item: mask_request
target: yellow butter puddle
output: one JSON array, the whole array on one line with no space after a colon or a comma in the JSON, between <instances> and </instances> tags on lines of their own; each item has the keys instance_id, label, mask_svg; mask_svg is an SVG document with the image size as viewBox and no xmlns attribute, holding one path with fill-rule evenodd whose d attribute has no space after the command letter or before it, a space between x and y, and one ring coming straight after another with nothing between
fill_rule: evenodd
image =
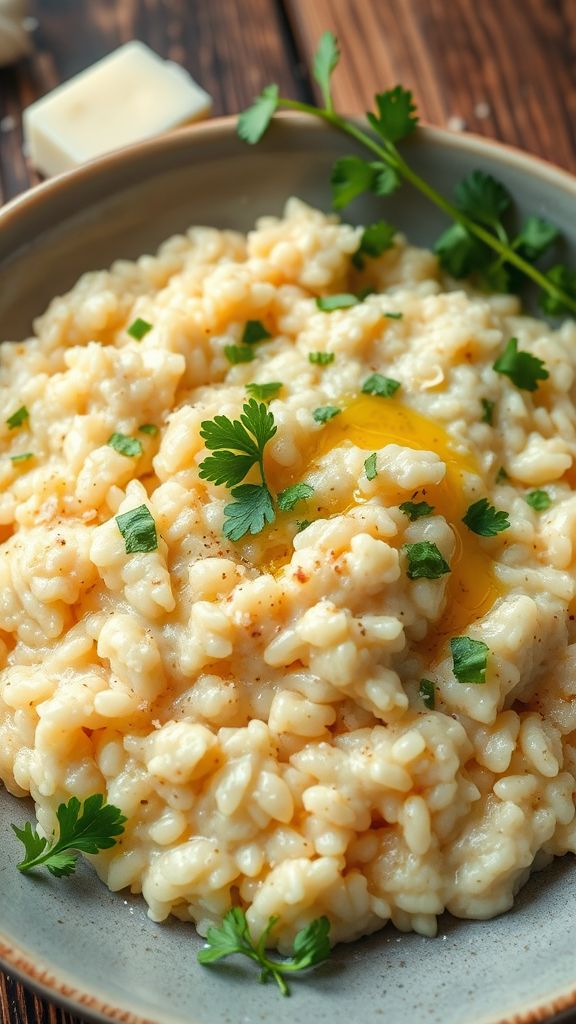
<instances>
[{"instance_id":1,"label":"yellow butter puddle","mask_svg":"<svg viewBox=\"0 0 576 1024\"><path fill-rule=\"evenodd\" d=\"M461 522L469 503L465 496L463 480L466 473L479 474L479 467L470 452L461 452L443 427L395 399L372 396L361 396L352 401L318 433L313 436L307 460L307 472L334 448L348 442L370 453L390 444L434 452L446 463L446 475L439 485L428 485L413 492L384 485L377 491L388 505L398 505L407 500L428 502L438 514L443 515L456 534L456 549L451 561L451 571L447 584L446 609L439 621L431 628L430 635L421 645L421 651L432 657L437 656L449 638L464 632L469 625L487 612L500 594L491 559L482 548L479 539ZM285 563L288 552L272 543L265 558L270 569L277 570ZM320 514L332 514L346 510L332 507L320 510ZM350 508L363 500L355 494L345 508ZM298 506L299 517L306 518L305 506ZM299 478L306 479L306 471Z\"/></svg>"}]
</instances>

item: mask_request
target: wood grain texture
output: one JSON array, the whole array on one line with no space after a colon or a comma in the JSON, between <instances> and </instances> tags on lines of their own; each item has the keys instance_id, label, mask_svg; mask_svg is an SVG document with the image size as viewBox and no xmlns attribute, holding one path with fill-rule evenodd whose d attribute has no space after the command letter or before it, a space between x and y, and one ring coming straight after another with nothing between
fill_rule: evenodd
<instances>
[{"instance_id":1,"label":"wood grain texture","mask_svg":"<svg viewBox=\"0 0 576 1024\"><path fill-rule=\"evenodd\" d=\"M422 118L436 125L465 127L471 131L490 136L534 153L576 172L576 0L351 0L285 0L297 40L309 59L321 32L330 27L342 41L342 59L334 80L335 103L344 112L363 112L372 106L374 94L400 82L414 91Z\"/></svg>"},{"instance_id":2,"label":"wood grain texture","mask_svg":"<svg viewBox=\"0 0 576 1024\"><path fill-rule=\"evenodd\" d=\"M31 0L32 13L38 23L32 35L34 54L13 68L0 71L0 204L37 181L25 159L22 148L21 111L28 104L124 43L136 38L146 42L161 55L181 63L214 98L214 114L235 113L247 104L271 80L278 81L283 91L302 99L310 99L306 71L293 49L292 39L281 6L274 0L146 0Z\"/></svg>"},{"instance_id":3,"label":"wood grain texture","mask_svg":"<svg viewBox=\"0 0 576 1024\"><path fill-rule=\"evenodd\" d=\"M38 27L33 33L34 55L12 69L0 71L0 204L36 181L22 153L21 112L27 104L133 37L143 39L162 55L182 63L213 96L215 114L238 112L268 81L278 81L284 94L305 100L312 97L307 68L319 34L328 27L336 31L343 45L342 61L335 80L336 104L348 112L362 112L370 105L375 92L399 82L414 89L423 118L437 125L459 125L524 148L576 171L576 0L31 0ZM0 1024L79 1024L73 1016L41 1000L14 980L0 974Z\"/></svg>"}]
</instances>

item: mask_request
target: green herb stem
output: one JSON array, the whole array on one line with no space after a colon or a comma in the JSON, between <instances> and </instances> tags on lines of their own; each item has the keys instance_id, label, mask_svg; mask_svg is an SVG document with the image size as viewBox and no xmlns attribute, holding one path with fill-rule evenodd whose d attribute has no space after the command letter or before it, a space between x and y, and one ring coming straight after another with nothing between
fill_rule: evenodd
<instances>
[{"instance_id":1,"label":"green herb stem","mask_svg":"<svg viewBox=\"0 0 576 1024\"><path fill-rule=\"evenodd\" d=\"M284 108L299 111L322 119L362 144L396 171L454 221L458 223L487 246L497 253L502 260L513 265L546 292L550 292L576 314L576 301L554 284L540 271L520 256L511 245L471 219L456 206L418 175L405 161L393 143L381 145L359 126L330 110L299 101L280 98L278 105Z\"/></svg>"}]
</instances>

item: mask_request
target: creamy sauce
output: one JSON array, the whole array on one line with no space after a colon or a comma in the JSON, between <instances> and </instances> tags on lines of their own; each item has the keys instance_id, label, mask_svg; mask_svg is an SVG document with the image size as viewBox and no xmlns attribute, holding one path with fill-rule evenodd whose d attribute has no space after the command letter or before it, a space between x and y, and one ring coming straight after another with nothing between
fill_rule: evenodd
<instances>
[{"instance_id":1,"label":"creamy sauce","mask_svg":"<svg viewBox=\"0 0 576 1024\"><path fill-rule=\"evenodd\" d=\"M379 492L388 505L398 505L406 500L426 501L435 508L435 512L444 516L455 532L456 549L451 561L451 572L448 580L446 610L421 648L429 655L437 657L449 637L463 633L469 625L487 612L500 594L491 559L483 549L478 538L461 521L470 503L464 494L463 479L465 474L479 474L479 468L471 452L457 449L453 440L443 427L393 398L363 395L354 399L318 433L314 435L307 461L309 470L334 448L348 442L368 452L376 451L388 444L435 452L447 465L443 482L411 492L383 484ZM265 560L269 570L278 571L289 556L289 547L282 536L284 529L281 519L277 528L271 532ZM331 515L340 513L364 500L359 494L355 494L339 509L334 502L328 509L314 504L315 514ZM306 518L306 510L299 512L298 518Z\"/></svg>"}]
</instances>

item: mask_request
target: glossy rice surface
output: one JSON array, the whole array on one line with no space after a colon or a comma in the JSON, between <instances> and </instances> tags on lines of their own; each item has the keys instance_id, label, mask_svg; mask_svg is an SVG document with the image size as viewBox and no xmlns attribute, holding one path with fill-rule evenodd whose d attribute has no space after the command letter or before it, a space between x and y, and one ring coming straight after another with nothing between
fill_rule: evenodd
<instances>
[{"instance_id":1,"label":"glossy rice surface","mask_svg":"<svg viewBox=\"0 0 576 1024\"><path fill-rule=\"evenodd\" d=\"M388 251L359 270L351 263L362 232L291 199L282 219L262 218L248 235L197 227L164 243L159 253L86 275L36 321L34 338L3 344L0 356L0 777L15 795L33 794L41 827L51 835L59 802L101 791L129 817L120 844L92 860L109 887L143 893L155 921L174 913L205 932L233 903L245 906L255 935L277 914L272 941L287 950L297 929L325 913L335 942L373 932L391 919L398 928L432 936L444 908L461 917L488 918L507 909L532 868L575 849L576 697L573 614L576 500L574 491L576 327L568 322L558 330L521 314L516 298L476 294L440 276L435 257L398 239ZM266 448L265 472L273 493L304 480L315 493L258 535L231 544L221 530L230 492L200 479L202 420L240 415L250 382L283 384L270 406L278 431ZM533 393L518 388L492 366L510 338L544 362L550 376ZM461 684L455 677L448 641L459 634L483 641L489 649L485 684ZM154 552L128 554L115 517L144 503L155 520L160 544ZM461 521L469 505L483 497L509 513L511 528L489 539L476 536ZM434 542L452 570L438 579L409 579L406 544ZM223 349L240 343L248 320L262 321L271 338L254 346L254 361L231 366ZM317 309L316 296L375 289L359 304L329 313ZM391 399L363 394L363 383L376 371L401 383ZM113 431L140 439L142 454L127 457L106 443ZM435 512L412 522L398 505L425 499ZM551 506L538 512L525 499L534 488L546 490ZM153 326L140 342L126 332L138 316ZM329 423L317 423L312 412L329 404L341 410ZM423 677L434 684L434 710L419 695ZM5 422L23 405L30 415L16 428ZM364 460L376 452L377 475L369 481ZM335 355L326 366L309 361L316 351ZM483 400L494 404L491 424Z\"/></svg>"}]
</instances>

